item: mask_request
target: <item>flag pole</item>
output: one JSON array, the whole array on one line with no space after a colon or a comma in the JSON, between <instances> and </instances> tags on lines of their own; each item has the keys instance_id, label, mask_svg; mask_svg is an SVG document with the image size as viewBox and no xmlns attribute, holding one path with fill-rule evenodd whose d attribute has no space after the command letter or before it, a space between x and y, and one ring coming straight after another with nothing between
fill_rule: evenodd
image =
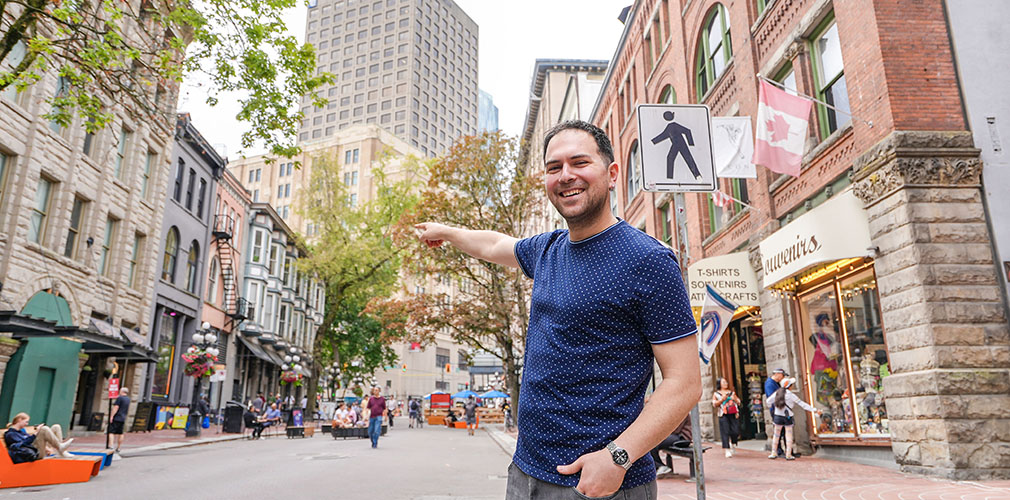
<instances>
[{"instance_id":1,"label":"flag pole","mask_svg":"<svg viewBox=\"0 0 1010 500\"><path fill-rule=\"evenodd\" d=\"M737 203L738 203L746 207L759 212L762 210L760 209L740 200L717 189L716 191Z\"/></svg>"},{"instance_id":2,"label":"flag pole","mask_svg":"<svg viewBox=\"0 0 1010 500\"><path fill-rule=\"evenodd\" d=\"M863 122L872 128L874 126L873 122L854 115L851 112L840 109L835 106L824 101L801 93L794 89L788 88L781 83L768 78L758 73L756 77L784 90L795 94L800 97L805 98L829 108L835 111L849 116Z\"/></svg>"}]
</instances>

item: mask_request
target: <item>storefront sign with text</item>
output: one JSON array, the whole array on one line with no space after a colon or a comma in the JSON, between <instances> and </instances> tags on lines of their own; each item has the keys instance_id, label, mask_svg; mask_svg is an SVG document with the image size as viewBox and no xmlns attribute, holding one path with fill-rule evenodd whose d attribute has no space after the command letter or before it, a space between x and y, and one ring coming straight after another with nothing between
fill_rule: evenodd
<instances>
[{"instance_id":1,"label":"storefront sign with text","mask_svg":"<svg viewBox=\"0 0 1010 500\"><path fill-rule=\"evenodd\" d=\"M843 259L869 255L871 244L867 216L862 203L850 190L841 193L781 228L760 243L760 250L764 274L763 285L768 287L815 265Z\"/></svg>"},{"instance_id":2,"label":"storefront sign with text","mask_svg":"<svg viewBox=\"0 0 1010 500\"><path fill-rule=\"evenodd\" d=\"M706 286L711 286L726 298L740 306L760 306L759 297L759 289L756 276L750 265L747 251L729 254L703 259L689 266L688 272L690 303L694 308L704 306Z\"/></svg>"}]
</instances>

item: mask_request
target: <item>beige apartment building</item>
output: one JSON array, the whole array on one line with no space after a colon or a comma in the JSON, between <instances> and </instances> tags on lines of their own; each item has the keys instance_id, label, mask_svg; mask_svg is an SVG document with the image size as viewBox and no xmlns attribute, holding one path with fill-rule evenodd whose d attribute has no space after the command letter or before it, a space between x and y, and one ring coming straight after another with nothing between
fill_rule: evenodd
<instances>
[{"instance_id":1,"label":"beige apartment building","mask_svg":"<svg viewBox=\"0 0 1010 500\"><path fill-rule=\"evenodd\" d=\"M302 143L303 153L295 158L268 162L265 156L245 158L230 163L228 169L252 194L254 202L269 203L289 227L302 234L310 243L317 232L317 228L296 211L298 195L311 179L313 158L328 154L341 165L340 174L349 193L351 203L365 203L372 199L377 189L377 181L372 170L382 165L385 173L393 180L415 173L408 170L409 157L421 158L425 154L382 127L372 124L352 126L330 137ZM444 387L448 391L469 383L470 377L466 360L469 356L467 348L455 343L448 334L438 334L434 345L421 348L407 344L398 344L391 346L399 357L398 366L391 370L381 370L374 376L387 395L403 398L427 394ZM422 278L403 277L404 288L417 293L448 291L451 284L427 277ZM445 364L451 364L451 373L445 373ZM300 162L300 168L293 168L296 161Z\"/></svg>"},{"instance_id":2,"label":"beige apartment building","mask_svg":"<svg viewBox=\"0 0 1010 500\"><path fill-rule=\"evenodd\" d=\"M601 90L608 62L603 60L545 59L538 59L535 64L530 89L529 104L522 134L525 155L521 160L529 172L542 172L544 166L543 157L543 136L553 126L565 120L587 119ZM550 203L545 194L541 192L541 220L531 226L531 235L547 232L566 227L564 220Z\"/></svg>"},{"instance_id":3,"label":"beige apartment building","mask_svg":"<svg viewBox=\"0 0 1010 500\"><path fill-rule=\"evenodd\" d=\"M304 117L299 134L299 141L304 142L335 137L338 132L357 124L377 124L389 130L426 156L433 156L447 149L459 136L476 134L478 114L477 60L478 28L471 18L451 0L313 0L309 5L306 23L306 42L315 45L319 72L327 71L337 76L335 82L320 91L330 100L327 106L321 108L312 106L308 96L302 100Z\"/></svg>"}]
</instances>

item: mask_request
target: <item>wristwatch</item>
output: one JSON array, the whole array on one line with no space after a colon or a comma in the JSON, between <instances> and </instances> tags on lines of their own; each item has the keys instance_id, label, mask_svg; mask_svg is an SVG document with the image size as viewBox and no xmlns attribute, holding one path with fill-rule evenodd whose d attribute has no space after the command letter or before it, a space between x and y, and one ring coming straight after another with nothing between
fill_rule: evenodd
<instances>
[{"instance_id":1,"label":"wristwatch","mask_svg":"<svg viewBox=\"0 0 1010 500\"><path fill-rule=\"evenodd\" d=\"M616 445L613 441L607 444L606 448L611 454L612 459L615 464L621 467L626 471L631 467L632 463L626 450Z\"/></svg>"}]
</instances>

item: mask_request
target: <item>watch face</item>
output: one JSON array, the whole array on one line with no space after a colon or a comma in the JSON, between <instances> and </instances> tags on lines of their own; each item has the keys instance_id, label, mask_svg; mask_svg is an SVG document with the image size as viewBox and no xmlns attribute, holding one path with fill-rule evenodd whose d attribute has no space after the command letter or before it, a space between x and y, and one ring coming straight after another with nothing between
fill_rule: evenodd
<instances>
[{"instance_id":1,"label":"watch face","mask_svg":"<svg viewBox=\"0 0 1010 500\"><path fill-rule=\"evenodd\" d=\"M622 466L626 464L629 460L629 456L626 450L622 449L616 449L612 454L613 461L618 465Z\"/></svg>"}]
</instances>

